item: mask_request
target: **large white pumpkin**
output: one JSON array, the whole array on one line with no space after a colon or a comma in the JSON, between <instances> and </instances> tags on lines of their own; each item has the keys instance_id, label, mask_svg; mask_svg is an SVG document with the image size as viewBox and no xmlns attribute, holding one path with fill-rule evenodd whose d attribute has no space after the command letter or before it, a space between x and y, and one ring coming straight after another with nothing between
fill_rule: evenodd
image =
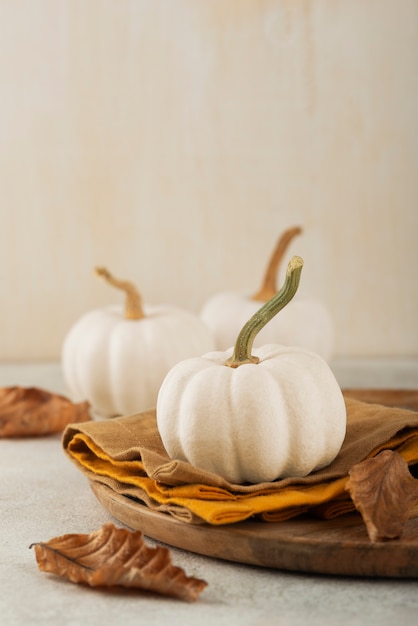
<instances>
[{"instance_id":1,"label":"large white pumpkin","mask_svg":"<svg viewBox=\"0 0 418 626\"><path fill-rule=\"evenodd\" d=\"M202 357L185 360L172 368L165 378L159 392L156 411L158 428L164 445L171 458L186 461L195 466L219 475L234 484L271 482L279 478L304 476L331 463L341 448L346 430L346 408L341 390L328 364L318 355L300 348L269 345L250 351L256 333L294 296L303 262L299 257L294 257L290 263L284 288L257 312L245 325L238 337L234 350L210 352Z\"/></svg>"},{"instance_id":2,"label":"large white pumpkin","mask_svg":"<svg viewBox=\"0 0 418 626\"><path fill-rule=\"evenodd\" d=\"M261 289L253 295L231 291L221 292L214 295L205 302L200 313L202 319L213 332L216 350L225 350L232 346L242 326L260 307L265 302L272 298L277 291L276 284L276 277L279 265L288 246L294 237L302 231L298 226L285 231L279 239L268 265ZM297 294L281 313L259 332L254 342L255 347L270 343L301 347L314 352L323 357L326 361L330 361L333 354L334 338L333 322L328 309L322 301L317 298Z\"/></svg>"},{"instance_id":3,"label":"large white pumpkin","mask_svg":"<svg viewBox=\"0 0 418 626\"><path fill-rule=\"evenodd\" d=\"M202 320L190 312L171 306L143 306L139 295L132 283L117 280L104 269L99 267L98 271L109 283L126 291L125 307L115 305L89 311L76 322L66 335L62 349L62 370L67 392L74 402L89 400L94 413L107 417L137 412L155 407L159 388L164 377L175 364L184 359L199 355L214 348L212 335Z\"/></svg>"}]
</instances>

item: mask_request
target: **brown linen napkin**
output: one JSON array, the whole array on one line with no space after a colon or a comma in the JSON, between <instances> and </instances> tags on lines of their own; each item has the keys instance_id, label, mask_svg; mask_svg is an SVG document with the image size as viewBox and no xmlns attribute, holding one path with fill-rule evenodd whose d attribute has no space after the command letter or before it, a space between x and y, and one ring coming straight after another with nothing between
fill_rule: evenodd
<instances>
[{"instance_id":1,"label":"brown linen napkin","mask_svg":"<svg viewBox=\"0 0 418 626\"><path fill-rule=\"evenodd\" d=\"M344 488L350 468L355 464L385 449L397 450L411 466L418 462L418 412L364 402L345 396L347 411L347 433L340 453L330 465L303 478L291 478L253 485L232 485L219 476L196 468L185 462L169 459L159 436L154 411L109 420L68 425L63 436L63 446L67 455L90 480L106 484L118 493L137 499L146 506L166 512L184 521L218 524L233 523L257 515L266 521L280 521L308 511L321 516L333 517L354 509L354 505Z\"/></svg>"}]
</instances>

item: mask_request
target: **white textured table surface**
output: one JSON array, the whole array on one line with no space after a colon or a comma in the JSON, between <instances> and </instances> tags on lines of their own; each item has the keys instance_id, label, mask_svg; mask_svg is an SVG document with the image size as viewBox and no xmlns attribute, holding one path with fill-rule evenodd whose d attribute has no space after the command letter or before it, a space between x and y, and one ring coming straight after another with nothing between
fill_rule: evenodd
<instances>
[{"instance_id":1,"label":"white textured table surface","mask_svg":"<svg viewBox=\"0 0 418 626\"><path fill-rule=\"evenodd\" d=\"M290 573L230 563L172 549L173 563L184 568L187 574L204 578L209 584L194 604L137 593L100 591L69 583L40 572L29 544L67 533L87 533L99 528L105 521L112 521L120 526L101 506L91 492L87 481L62 452L60 435L37 439L0 440L0 465L1 469L0 512L1 553L0 558L0 623L5 626L96 625L201 625L302 626L351 625L410 626L418 624L418 581L341 578ZM418 388L418 359L390 361L336 361L334 370L342 386L361 386ZM64 393L60 369L57 364L2 364L0 368L0 386L14 385L39 386L49 390Z\"/></svg>"}]
</instances>

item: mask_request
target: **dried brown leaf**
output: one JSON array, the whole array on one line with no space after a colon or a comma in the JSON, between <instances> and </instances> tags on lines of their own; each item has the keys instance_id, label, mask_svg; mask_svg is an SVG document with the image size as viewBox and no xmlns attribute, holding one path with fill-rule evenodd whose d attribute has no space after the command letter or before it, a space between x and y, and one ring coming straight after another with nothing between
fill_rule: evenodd
<instances>
[{"instance_id":1,"label":"dried brown leaf","mask_svg":"<svg viewBox=\"0 0 418 626\"><path fill-rule=\"evenodd\" d=\"M95 587L112 587L119 586L147 590L188 601L195 601L198 595L207 585L205 581L192 577L188 577L182 569L172 565L170 551L164 547L151 548L146 545L141 532L117 528L111 523L106 523L100 529L89 534L69 534L54 538L47 542L34 544L39 569L65 578L75 583L82 583Z\"/></svg>"},{"instance_id":2,"label":"dried brown leaf","mask_svg":"<svg viewBox=\"0 0 418 626\"><path fill-rule=\"evenodd\" d=\"M68 423L76 423L90 420L89 403L85 402L75 404L63 396L35 387L27 387L14 386L0 388L0 437L24 437L46 435L62 432Z\"/></svg>"},{"instance_id":3,"label":"dried brown leaf","mask_svg":"<svg viewBox=\"0 0 418 626\"><path fill-rule=\"evenodd\" d=\"M418 480L411 475L406 462L399 453L387 449L375 457L367 459L353 466L349 473L349 479L346 486L357 509L362 514L370 539L374 542L401 537L404 525L418 501Z\"/></svg>"}]
</instances>

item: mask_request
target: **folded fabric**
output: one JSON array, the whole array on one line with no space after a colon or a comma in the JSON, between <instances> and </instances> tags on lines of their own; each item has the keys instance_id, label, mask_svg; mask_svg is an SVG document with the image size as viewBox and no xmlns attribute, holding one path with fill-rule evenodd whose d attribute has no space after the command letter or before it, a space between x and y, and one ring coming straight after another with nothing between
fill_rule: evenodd
<instances>
[{"instance_id":1,"label":"folded fabric","mask_svg":"<svg viewBox=\"0 0 418 626\"><path fill-rule=\"evenodd\" d=\"M340 453L330 465L303 478L288 478L267 483L239 485L231 484L219 476L199 469L186 462L168 458L159 435L154 411L107 420L70 424L64 432L62 442L65 453L90 480L105 484L118 493L138 501L145 506L171 515L188 523L232 524L255 516L268 522L282 521L307 512L328 519L356 509L345 487L350 468L355 464L386 449L397 450L410 466L418 463L418 412L368 403L346 396L347 418L347 433Z\"/></svg>"}]
</instances>

